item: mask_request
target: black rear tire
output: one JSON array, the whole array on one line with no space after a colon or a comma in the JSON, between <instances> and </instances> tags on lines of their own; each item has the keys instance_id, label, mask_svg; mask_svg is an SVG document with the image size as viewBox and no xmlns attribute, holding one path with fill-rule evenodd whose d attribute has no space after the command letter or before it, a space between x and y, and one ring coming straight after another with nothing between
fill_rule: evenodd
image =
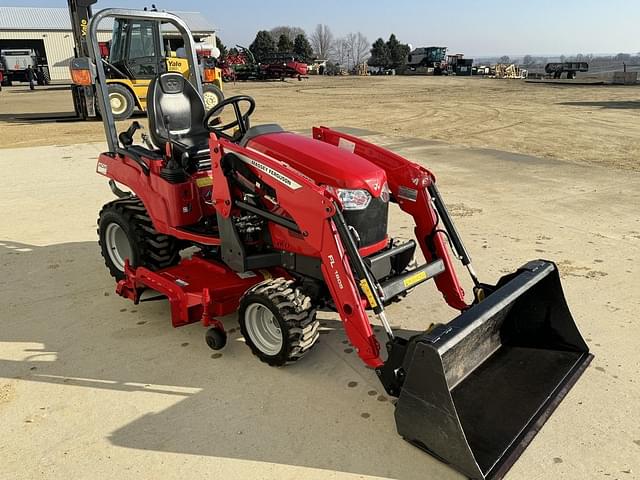
<instances>
[{"instance_id":1,"label":"black rear tire","mask_svg":"<svg viewBox=\"0 0 640 480\"><path fill-rule=\"evenodd\" d=\"M124 261L126 257L132 267L144 267L154 271L176 265L180 260L178 241L172 237L157 232L142 202L136 197L116 200L105 205L100 212L98 220L98 228L99 244L102 256L111 275L118 281L124 279Z\"/></svg>"},{"instance_id":2,"label":"black rear tire","mask_svg":"<svg viewBox=\"0 0 640 480\"><path fill-rule=\"evenodd\" d=\"M310 298L303 293L295 286L294 281L283 278L278 278L262 282L248 290L241 299L238 313L241 332L252 352L263 362L273 366L280 366L297 361L307 354L317 342L319 335L319 321L316 317L316 309L312 304ZM261 335L256 333L256 320L255 316L257 311L267 314L271 321L271 333L279 336L280 347L276 342L271 343L274 348L269 351L269 333Z\"/></svg>"}]
</instances>

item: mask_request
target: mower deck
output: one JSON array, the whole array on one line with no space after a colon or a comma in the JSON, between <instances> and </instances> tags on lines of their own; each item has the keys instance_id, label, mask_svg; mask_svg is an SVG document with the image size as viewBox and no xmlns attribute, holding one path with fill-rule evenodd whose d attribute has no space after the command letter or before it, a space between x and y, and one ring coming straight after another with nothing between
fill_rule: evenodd
<instances>
[{"instance_id":1,"label":"mower deck","mask_svg":"<svg viewBox=\"0 0 640 480\"><path fill-rule=\"evenodd\" d=\"M175 328L201 321L205 327L212 325L221 328L221 323L215 319L235 312L238 307L238 300L245 291L264 280L270 279L275 275L282 276L283 272L273 272L265 269L254 272L237 273L222 263L215 263L195 254L191 259L183 259L178 265L154 272L144 267L134 269L126 265L126 278L118 283L116 293L139 304L141 292L148 288L157 291L170 301L172 323Z\"/></svg>"}]
</instances>

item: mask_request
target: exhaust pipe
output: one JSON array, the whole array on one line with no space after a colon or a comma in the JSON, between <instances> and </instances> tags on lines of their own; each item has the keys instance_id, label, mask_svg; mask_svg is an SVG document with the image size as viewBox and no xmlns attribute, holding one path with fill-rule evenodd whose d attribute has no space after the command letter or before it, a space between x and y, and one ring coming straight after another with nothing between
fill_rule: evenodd
<instances>
[{"instance_id":1,"label":"exhaust pipe","mask_svg":"<svg viewBox=\"0 0 640 480\"><path fill-rule=\"evenodd\" d=\"M528 263L515 273L502 279L491 294L448 324L412 338L408 342L402 364L403 382L395 413L398 433L408 441L453 467L473 480L500 479L507 472L584 371L593 357L577 328L565 300L557 268L553 263L541 260Z\"/></svg>"}]
</instances>

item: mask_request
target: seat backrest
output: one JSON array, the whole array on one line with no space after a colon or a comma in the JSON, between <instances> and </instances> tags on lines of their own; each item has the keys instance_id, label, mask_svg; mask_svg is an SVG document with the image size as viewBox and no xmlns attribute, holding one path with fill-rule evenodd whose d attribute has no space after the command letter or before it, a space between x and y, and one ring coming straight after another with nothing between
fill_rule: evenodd
<instances>
[{"instance_id":1,"label":"seat backrest","mask_svg":"<svg viewBox=\"0 0 640 480\"><path fill-rule=\"evenodd\" d=\"M171 139L178 140L204 134L206 130L203 125L205 113L204 102L193 85L180 74L171 72L161 74L153 79L148 90L147 103L149 130L153 143L161 148Z\"/></svg>"}]
</instances>

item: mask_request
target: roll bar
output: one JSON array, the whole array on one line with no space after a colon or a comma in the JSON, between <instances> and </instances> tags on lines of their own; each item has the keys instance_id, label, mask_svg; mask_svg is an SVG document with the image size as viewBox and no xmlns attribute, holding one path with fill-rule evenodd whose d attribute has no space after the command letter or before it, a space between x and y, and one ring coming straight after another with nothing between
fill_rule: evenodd
<instances>
[{"instance_id":1,"label":"roll bar","mask_svg":"<svg viewBox=\"0 0 640 480\"><path fill-rule=\"evenodd\" d=\"M91 58L96 67L96 86L98 103L102 117L109 150L115 153L119 146L116 125L111 111L105 72L97 36L98 26L103 19L110 17L115 19L140 20L146 20L157 21L159 25L163 22L172 24L183 37L191 74L189 80L202 96L202 85L198 69L198 63L195 45L190 29L184 21L176 15L165 12L146 11L126 9L111 8L100 11L89 20L87 39Z\"/></svg>"}]
</instances>

